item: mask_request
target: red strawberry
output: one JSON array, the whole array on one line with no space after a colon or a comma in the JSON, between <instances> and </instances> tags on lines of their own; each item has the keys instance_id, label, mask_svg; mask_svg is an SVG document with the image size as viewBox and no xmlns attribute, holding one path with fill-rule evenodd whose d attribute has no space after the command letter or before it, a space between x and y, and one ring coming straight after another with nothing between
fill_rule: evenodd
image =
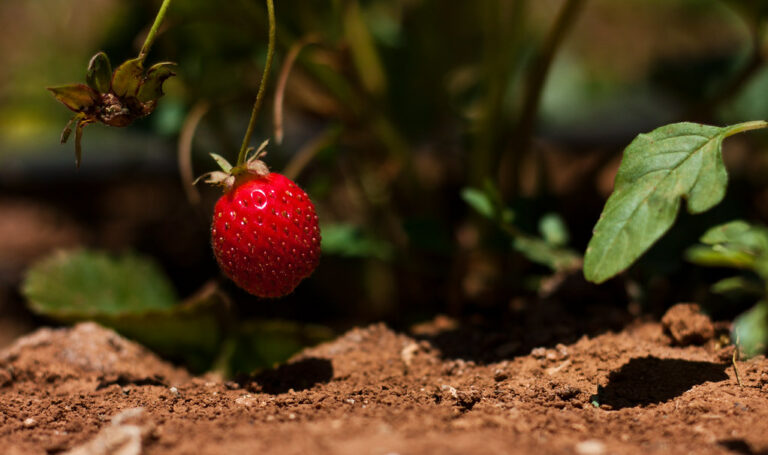
<instances>
[{"instance_id":1,"label":"red strawberry","mask_svg":"<svg viewBox=\"0 0 768 455\"><path fill-rule=\"evenodd\" d=\"M214 254L221 268L236 284L250 293L262 297L280 297L293 291L300 281L310 275L318 264L320 253L320 232L315 208L305 192L283 175L269 172L263 162L253 159L246 163L247 171L232 178L234 173L224 167L227 173L208 179L215 183L223 177L232 185L228 192L219 199L215 205L211 233Z\"/></svg>"}]
</instances>

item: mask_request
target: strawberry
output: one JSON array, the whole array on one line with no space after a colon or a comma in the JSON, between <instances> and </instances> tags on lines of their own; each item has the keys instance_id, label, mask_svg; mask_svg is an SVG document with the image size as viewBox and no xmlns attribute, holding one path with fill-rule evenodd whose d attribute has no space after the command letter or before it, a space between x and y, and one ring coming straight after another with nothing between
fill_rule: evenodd
<instances>
[{"instance_id":1,"label":"strawberry","mask_svg":"<svg viewBox=\"0 0 768 455\"><path fill-rule=\"evenodd\" d=\"M215 204L211 232L212 246L218 263L226 275L242 288L252 294L261 297L280 297L293 291L299 282L311 274L319 263L320 249L320 231L314 206L305 192L292 181L281 174L270 172L259 158L265 143L242 169L233 168L221 157L213 155L224 171L210 173L207 181L226 186L228 191Z\"/></svg>"}]
</instances>

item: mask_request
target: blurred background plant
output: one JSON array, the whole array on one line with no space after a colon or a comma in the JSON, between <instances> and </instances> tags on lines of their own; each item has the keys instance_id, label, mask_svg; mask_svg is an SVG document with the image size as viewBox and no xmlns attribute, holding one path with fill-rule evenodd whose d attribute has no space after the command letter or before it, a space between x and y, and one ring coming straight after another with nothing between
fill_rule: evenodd
<instances>
[{"instance_id":1,"label":"blurred background plant","mask_svg":"<svg viewBox=\"0 0 768 455\"><path fill-rule=\"evenodd\" d=\"M727 276L728 270L685 267L682 253L709 227L736 217L768 223L765 133L732 139L724 155L732 178L726 202L702 216L683 216L670 233L625 275L599 288L582 281L577 265L612 183L623 149L636 134L678 119L727 124L768 117L766 9L759 0L490 0L446 3L435 0L331 0L324 2L281 1L276 4L278 34L274 78L265 102L270 105L280 84L286 86L278 117L264 109L254 143L272 137L278 123L285 137L269 146L268 165L291 175L314 199L322 222L324 255L318 271L293 294L278 301L259 301L221 279L222 289L242 318L286 322L297 325L280 333L301 333L305 323L336 329L381 319L402 328L442 313L477 324L512 325L546 303L570 314L592 314L598 305L629 315L658 314L677 300L698 300L716 317L732 317L750 307L748 299L732 301L710 291L709 284ZM208 242L208 218L217 190L200 188L199 200L179 176L211 171L210 151L234 160L250 112L266 51L267 19L262 1L214 2L191 0L173 2L146 64L169 60L179 65L154 113L125 130L93 126L83 141L89 156L75 172L70 150L58 144L60 129L70 113L51 100L44 87L81 79L89 57L101 49L117 62L135 56L160 4L159 0L84 0L76 5L60 0L6 0L0 3L0 214L0 237L1 333L10 338L40 322L23 307L18 285L27 266L58 248L85 247L116 252L133 250L156 260L177 296L191 296L218 273ZM191 153L191 165L179 170L177 156ZM296 346L313 337L291 337Z\"/></svg>"}]
</instances>

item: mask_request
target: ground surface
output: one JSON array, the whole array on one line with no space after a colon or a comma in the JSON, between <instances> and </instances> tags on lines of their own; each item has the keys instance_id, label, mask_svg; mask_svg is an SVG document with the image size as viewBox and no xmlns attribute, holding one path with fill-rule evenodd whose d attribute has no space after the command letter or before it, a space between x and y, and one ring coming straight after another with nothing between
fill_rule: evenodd
<instances>
[{"instance_id":1,"label":"ground surface","mask_svg":"<svg viewBox=\"0 0 768 455\"><path fill-rule=\"evenodd\" d=\"M633 323L620 332L584 337L571 344L534 349L528 354L499 361L465 360L445 354L452 351L437 322L413 337L393 332L381 324L353 330L333 341L305 351L282 367L231 383L191 376L110 331L89 323L70 329L41 329L0 353L0 452L14 454L183 454L279 453L284 454L462 454L573 453L582 454L715 453L768 454L768 363L763 356L739 364L744 387L740 389L728 360L730 351L717 345L707 320L696 320L687 328L685 308L664 319L670 336L664 334L660 323ZM693 331L708 339L703 345L678 346L691 340ZM513 351L516 347L501 344L493 357ZM463 335L452 343L470 342L473 338Z\"/></svg>"}]
</instances>

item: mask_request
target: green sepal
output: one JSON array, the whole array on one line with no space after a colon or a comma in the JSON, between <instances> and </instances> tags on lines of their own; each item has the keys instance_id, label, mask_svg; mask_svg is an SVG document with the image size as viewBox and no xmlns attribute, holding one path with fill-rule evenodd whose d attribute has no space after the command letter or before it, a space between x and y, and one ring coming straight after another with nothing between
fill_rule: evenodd
<instances>
[{"instance_id":1,"label":"green sepal","mask_svg":"<svg viewBox=\"0 0 768 455\"><path fill-rule=\"evenodd\" d=\"M140 102L144 103L157 100L164 94L162 88L164 82L169 78L176 75L174 69L177 65L172 62L162 62L154 65L148 69L145 78L138 91L137 97Z\"/></svg>"},{"instance_id":2,"label":"green sepal","mask_svg":"<svg viewBox=\"0 0 768 455\"><path fill-rule=\"evenodd\" d=\"M111 86L112 92L119 97L136 97L139 89L144 79L143 72L142 60L137 58L126 61L116 68L112 77Z\"/></svg>"},{"instance_id":3,"label":"green sepal","mask_svg":"<svg viewBox=\"0 0 768 455\"><path fill-rule=\"evenodd\" d=\"M98 93L88 86L83 84L71 84L67 85L47 88L52 92L56 99L74 112L81 112L93 106L98 101L99 97Z\"/></svg>"},{"instance_id":4,"label":"green sepal","mask_svg":"<svg viewBox=\"0 0 768 455\"><path fill-rule=\"evenodd\" d=\"M226 173L230 173L233 167L224 157L215 153L210 153L209 155L213 158L222 171Z\"/></svg>"},{"instance_id":5,"label":"green sepal","mask_svg":"<svg viewBox=\"0 0 768 455\"><path fill-rule=\"evenodd\" d=\"M112 75L112 70L110 61L107 55L103 52L99 52L91 58L88 67L86 77L87 85L91 88L100 93L107 93L110 91Z\"/></svg>"}]
</instances>

